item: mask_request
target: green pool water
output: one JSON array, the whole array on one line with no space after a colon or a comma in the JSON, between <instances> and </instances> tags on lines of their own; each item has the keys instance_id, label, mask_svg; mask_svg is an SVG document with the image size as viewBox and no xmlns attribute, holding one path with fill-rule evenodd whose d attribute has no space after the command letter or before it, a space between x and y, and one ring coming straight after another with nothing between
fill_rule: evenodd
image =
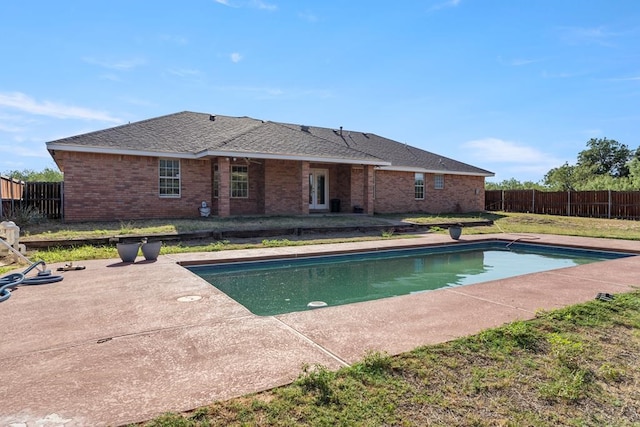
<instances>
[{"instance_id":1,"label":"green pool water","mask_svg":"<svg viewBox=\"0 0 640 427\"><path fill-rule=\"evenodd\" d=\"M465 244L446 247L361 253L346 255L221 264L188 267L194 272L257 315L273 315L296 311L308 310L310 302L322 302L332 306L422 292L448 287L461 286L537 272L590 263L630 255L609 252L587 251L554 247L541 247L529 244L513 244L506 248L507 243Z\"/></svg>"}]
</instances>

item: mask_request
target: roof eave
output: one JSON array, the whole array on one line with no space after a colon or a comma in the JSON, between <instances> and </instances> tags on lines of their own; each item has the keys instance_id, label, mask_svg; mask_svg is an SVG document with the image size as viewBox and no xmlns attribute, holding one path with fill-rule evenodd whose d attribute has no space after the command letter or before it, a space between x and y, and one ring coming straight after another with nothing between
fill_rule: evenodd
<instances>
[{"instance_id":1,"label":"roof eave","mask_svg":"<svg viewBox=\"0 0 640 427\"><path fill-rule=\"evenodd\" d=\"M116 148L112 148L59 144L52 142L47 144L48 151L64 151L103 154L142 156L187 159L200 159L208 157L219 157L217 156L262 159L267 159L288 160L318 162L382 166L387 166L392 163L377 159L356 159L333 157L281 154L263 153L257 152L239 151L205 150L195 153L187 152L183 153L146 150L135 150Z\"/></svg>"},{"instance_id":2,"label":"roof eave","mask_svg":"<svg viewBox=\"0 0 640 427\"><path fill-rule=\"evenodd\" d=\"M492 172L486 171L479 171L475 172L469 171L457 171L453 170L433 169L424 168L407 166L384 166L379 168L379 170L395 171L408 172L417 172L433 174L442 174L470 176L476 176L491 177L496 175Z\"/></svg>"},{"instance_id":3,"label":"roof eave","mask_svg":"<svg viewBox=\"0 0 640 427\"><path fill-rule=\"evenodd\" d=\"M377 159L367 158L345 158L325 156L301 155L256 152L242 151L231 151L209 150L205 150L197 153L198 157L216 157L220 156L233 157L249 157L253 159L272 159L283 160L304 161L330 163L355 164L362 165L386 166L392 163Z\"/></svg>"},{"instance_id":4,"label":"roof eave","mask_svg":"<svg viewBox=\"0 0 640 427\"><path fill-rule=\"evenodd\" d=\"M133 150L117 148L112 148L89 146L82 146L62 144L53 143L47 143L47 151L63 151L89 153L101 154L122 155L143 156L176 158L193 159L199 158L195 153L185 153L167 152L147 150Z\"/></svg>"}]
</instances>

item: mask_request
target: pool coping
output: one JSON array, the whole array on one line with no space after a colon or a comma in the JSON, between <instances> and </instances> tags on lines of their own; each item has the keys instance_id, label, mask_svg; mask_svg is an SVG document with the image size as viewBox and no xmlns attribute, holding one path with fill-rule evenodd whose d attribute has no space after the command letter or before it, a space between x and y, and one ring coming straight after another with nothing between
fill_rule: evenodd
<instances>
[{"instance_id":1,"label":"pool coping","mask_svg":"<svg viewBox=\"0 0 640 427\"><path fill-rule=\"evenodd\" d=\"M155 262L140 261L128 265L113 259L85 261L86 270L63 272L64 280L58 284L17 288L11 298L0 305L0 321L5 326L0 356L9 368L0 384L0 395L13 396L0 409L0 424L50 422L60 425L117 425L146 420L167 411L184 411L216 401L264 390L291 382L299 375L303 364L321 364L333 370L361 359L369 350L398 354L422 345L440 343L512 321L533 318L538 310L548 310L593 299L600 292L615 294L636 289L640 284L640 257L636 256L478 284L373 301L273 316L256 316L194 274L181 267L180 263L226 262L241 259L272 258L462 243L485 240L530 240L549 245L640 253L640 243L632 241L528 234L465 235L457 242L442 234L426 234L414 239L389 239L364 242L183 254L162 256Z\"/></svg>"},{"instance_id":2,"label":"pool coping","mask_svg":"<svg viewBox=\"0 0 640 427\"><path fill-rule=\"evenodd\" d=\"M444 242L436 244L412 244L380 248L354 248L307 254L295 252L277 255L263 255L230 259L182 261L178 263L223 292L254 314L260 316L279 316L293 312L333 306L345 305L462 286L470 286L475 284L554 270L568 267L568 265L544 265L547 261L545 255L553 255L584 258L596 262L637 255L624 250L587 249L577 246L560 245L543 242L494 238L471 241ZM468 278L463 274L459 282L449 282L436 287L423 288L417 285L386 291L377 288L379 277L373 279L369 278L366 283L344 283L375 295L349 293L348 299L333 299L340 294L342 286L336 287L333 295L325 290L319 295L317 287L326 282L326 276L336 274L325 271L324 267L336 263L349 263L350 277L353 273L351 262L374 262L376 274L384 274L385 267L376 265L396 258L429 256L444 253L448 256L473 251L497 251L505 252L513 250L539 255L529 272L522 272L502 277L500 273L476 277L474 272ZM256 276L266 269L273 274L273 268L289 271L310 268L314 271L305 272L292 281L288 272L273 284L273 277L266 283L252 283L259 280ZM398 271L400 277L385 275L384 288L391 286L388 281L405 280L414 274L429 273L430 268L423 265L419 272L402 260L402 271ZM242 276L240 288L223 284L220 280L225 280L238 275ZM268 294L275 284L278 295L289 294L293 301L277 299ZM473 258L477 268L486 267L487 260L486 256ZM422 276L421 285L427 286L431 276ZM244 294L249 288L260 295ZM317 274L322 274L322 278L309 279ZM482 272L496 270L490 267ZM322 273L316 272L316 268L322 268ZM447 258L444 263L455 262ZM292 296L298 291L302 292L296 297ZM446 280L455 280L448 275ZM251 272L247 277L244 272ZM589 264L585 262L574 265Z\"/></svg>"}]
</instances>

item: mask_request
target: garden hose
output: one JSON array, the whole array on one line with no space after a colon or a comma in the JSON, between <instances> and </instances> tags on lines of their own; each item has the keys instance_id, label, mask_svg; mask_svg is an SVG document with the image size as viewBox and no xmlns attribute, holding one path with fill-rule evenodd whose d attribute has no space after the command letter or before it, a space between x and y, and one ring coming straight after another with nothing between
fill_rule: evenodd
<instances>
[{"instance_id":1,"label":"garden hose","mask_svg":"<svg viewBox=\"0 0 640 427\"><path fill-rule=\"evenodd\" d=\"M16 273L12 273L0 278L0 302L7 300L11 295L11 291L19 286L26 285L35 285L55 283L63 280L63 277L59 275L52 275L50 270L47 270L44 261L39 261L32 264L22 272ZM26 277L29 272L38 266L42 266L42 269L38 272L36 276Z\"/></svg>"}]
</instances>

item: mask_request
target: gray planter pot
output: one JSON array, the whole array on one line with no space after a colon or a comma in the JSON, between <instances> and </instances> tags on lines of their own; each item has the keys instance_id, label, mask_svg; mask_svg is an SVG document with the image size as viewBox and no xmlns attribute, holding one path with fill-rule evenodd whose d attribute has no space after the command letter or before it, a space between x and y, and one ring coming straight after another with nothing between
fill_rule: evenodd
<instances>
[{"instance_id":1,"label":"gray planter pot","mask_svg":"<svg viewBox=\"0 0 640 427\"><path fill-rule=\"evenodd\" d=\"M123 262L128 263L134 262L137 256L140 247L140 243L117 243L117 250L119 256Z\"/></svg>"},{"instance_id":2,"label":"gray planter pot","mask_svg":"<svg viewBox=\"0 0 640 427\"><path fill-rule=\"evenodd\" d=\"M448 228L450 236L450 237L455 240L458 240L460 237L462 232L462 228L459 226L452 226Z\"/></svg>"},{"instance_id":3,"label":"gray planter pot","mask_svg":"<svg viewBox=\"0 0 640 427\"><path fill-rule=\"evenodd\" d=\"M159 255L162 243L160 240L156 242L150 242L142 244L141 249L144 256L146 260L157 260Z\"/></svg>"}]
</instances>

